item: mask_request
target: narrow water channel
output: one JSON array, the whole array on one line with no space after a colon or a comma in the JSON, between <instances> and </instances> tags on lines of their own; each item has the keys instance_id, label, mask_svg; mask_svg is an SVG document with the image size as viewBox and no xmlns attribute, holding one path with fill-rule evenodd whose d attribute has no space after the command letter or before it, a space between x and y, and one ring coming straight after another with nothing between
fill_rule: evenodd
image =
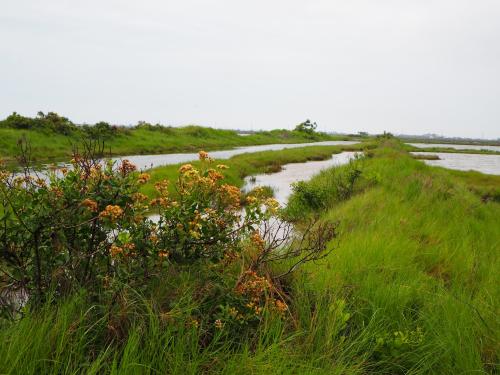
<instances>
[{"instance_id":1,"label":"narrow water channel","mask_svg":"<svg viewBox=\"0 0 500 375\"><path fill-rule=\"evenodd\" d=\"M239 147L228 150L213 151L209 152L210 156L215 159L227 159L233 156L245 153L252 153L264 151L274 151L293 148L316 146L352 145L360 142L352 141L324 141L322 142L303 143L291 144L272 144L251 146ZM138 169L143 170L161 166L183 163L193 161L198 159L198 153L177 153L175 154L139 155L128 155L115 158L112 160L121 160L126 159L136 165Z\"/></svg>"},{"instance_id":2,"label":"narrow water channel","mask_svg":"<svg viewBox=\"0 0 500 375\"><path fill-rule=\"evenodd\" d=\"M245 183L243 187L243 191L247 192L258 186L268 186L273 189L275 197L282 206L286 204L292 192L292 184L299 181L308 180L324 169L348 163L352 159L356 156L357 152L343 152L341 153L332 155L330 159L319 161L312 161L301 163L293 163L284 165L280 172L269 174L261 174L254 176L250 176L245 179Z\"/></svg>"}]
</instances>

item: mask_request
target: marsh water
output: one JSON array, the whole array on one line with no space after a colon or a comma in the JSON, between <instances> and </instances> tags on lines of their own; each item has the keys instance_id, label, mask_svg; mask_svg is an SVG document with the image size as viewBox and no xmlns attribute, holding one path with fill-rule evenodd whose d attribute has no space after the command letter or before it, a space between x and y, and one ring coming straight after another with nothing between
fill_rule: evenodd
<instances>
[{"instance_id":1,"label":"marsh water","mask_svg":"<svg viewBox=\"0 0 500 375\"><path fill-rule=\"evenodd\" d=\"M453 153L425 152L412 152L412 154L423 155L434 155L438 156L440 160L423 160L427 165L439 166L447 168L466 171L471 170L477 171L488 174L500 175L500 155L471 154Z\"/></svg>"},{"instance_id":2,"label":"marsh water","mask_svg":"<svg viewBox=\"0 0 500 375\"><path fill-rule=\"evenodd\" d=\"M352 159L356 156L357 152L344 152L332 155L330 159L319 161L312 161L301 163L293 163L284 165L280 172L269 174L262 174L246 177L243 191L247 192L258 186L270 186L273 190L274 196L282 206L286 205L288 199L292 192L292 183L304 180L308 180L324 169L348 163Z\"/></svg>"},{"instance_id":3,"label":"marsh water","mask_svg":"<svg viewBox=\"0 0 500 375\"><path fill-rule=\"evenodd\" d=\"M407 144L419 148L451 148L459 150L483 150L496 151L500 152L500 146L488 145L476 145L454 144L442 144L420 143L409 143Z\"/></svg>"},{"instance_id":4,"label":"marsh water","mask_svg":"<svg viewBox=\"0 0 500 375\"><path fill-rule=\"evenodd\" d=\"M227 159L233 156L245 153L251 153L265 151L274 151L293 148L316 146L350 145L360 143L355 141L325 141L321 142L304 143L290 144L272 144L251 146L239 147L233 149L216 151L209 152L211 157L217 159ZM198 159L198 153L177 153L173 154L141 155L128 155L115 158L112 160L120 160L127 159L134 164L141 170L149 169L155 167L190 162Z\"/></svg>"}]
</instances>

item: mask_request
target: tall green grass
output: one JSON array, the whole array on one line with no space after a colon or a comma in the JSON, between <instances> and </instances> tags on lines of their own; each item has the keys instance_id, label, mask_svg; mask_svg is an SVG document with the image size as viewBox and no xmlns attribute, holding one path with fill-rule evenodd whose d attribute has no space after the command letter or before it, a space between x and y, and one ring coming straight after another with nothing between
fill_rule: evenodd
<instances>
[{"instance_id":1,"label":"tall green grass","mask_svg":"<svg viewBox=\"0 0 500 375\"><path fill-rule=\"evenodd\" d=\"M374 185L368 188L361 183L358 194L346 201L334 203L322 218L341 222L339 246L323 264L308 267L310 278L306 288L322 295L329 293L348 302L348 309L353 315L347 325L360 335L370 332L360 352L368 356L367 368L376 373L425 373L446 374L469 373L492 373L497 369L499 358L499 290L500 206L494 201L486 201L474 190L475 181L479 186L498 181L497 177L471 173L460 173L429 167L396 150L397 146L379 150L373 158L365 161L362 174ZM377 346L377 341L398 332L416 332L417 328L423 333L422 341L411 345L397 347L397 342ZM316 186L328 182L328 174L324 173L309 183ZM359 336L351 333L345 343L358 343ZM305 283L299 283L295 287L303 292Z\"/></svg>"}]
</instances>

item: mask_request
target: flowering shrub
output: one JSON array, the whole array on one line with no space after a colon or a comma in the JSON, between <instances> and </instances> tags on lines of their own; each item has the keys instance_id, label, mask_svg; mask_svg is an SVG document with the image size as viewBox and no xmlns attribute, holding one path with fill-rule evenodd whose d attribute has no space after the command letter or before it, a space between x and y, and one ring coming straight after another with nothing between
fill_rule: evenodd
<instances>
[{"instance_id":1,"label":"flowering shrub","mask_svg":"<svg viewBox=\"0 0 500 375\"><path fill-rule=\"evenodd\" d=\"M182 165L179 170L179 176L176 187L177 193L175 199L169 196L166 180L156 184L157 196L150 203L160 217L157 227L157 249L161 251L168 251L170 259L177 263L187 263L203 259L215 262L220 262L230 254L240 252L242 236L253 230L270 215L257 204L245 206L244 215L240 204L241 190L234 186L222 183L223 177L220 171L226 167L222 165L212 168L212 162L205 152L200 152L201 168L196 170L191 164Z\"/></svg>"},{"instance_id":2,"label":"flowering shrub","mask_svg":"<svg viewBox=\"0 0 500 375\"><path fill-rule=\"evenodd\" d=\"M21 174L1 173L0 190L0 203L1 221L0 238L2 249L1 261L3 267L0 273L2 288L10 293L25 293L31 300L41 302L49 290L61 295L82 286L93 288L106 278L119 273L119 267L113 258L119 252L114 240L122 231L137 231L139 226L147 231L148 223L138 220L146 214L148 208L138 204L135 194L139 185L134 166L125 160L115 168L112 163L100 163L85 157L75 156L70 169L51 169L43 177L28 168Z\"/></svg>"},{"instance_id":3,"label":"flowering shrub","mask_svg":"<svg viewBox=\"0 0 500 375\"><path fill-rule=\"evenodd\" d=\"M0 170L0 312L14 314L26 303L29 307L36 308L50 296L56 299L84 288L96 300L113 308L128 289L148 293L148 288L183 272L200 274L194 282L201 289L192 293L198 307L192 310L184 323L193 329L203 329L209 338L217 331L234 334L259 323L268 312L282 318L289 309L269 265L271 261L292 260L290 269L280 275L286 275L305 261L319 259L326 254L326 244L333 233L328 225L319 226L321 231L306 230L307 237L296 236L289 242L290 227L279 221L278 231L272 231L269 223L279 212L279 204L262 189L257 188L244 198L239 188L225 183L222 171L228 167L221 164L216 165L206 152L199 151L199 168L187 163L179 168L177 181L160 181L155 184L155 196L149 197L140 192L141 186L150 180L149 174L140 172L126 159L117 164L95 160L91 152L73 157L70 168L53 168L44 175L39 175L27 166L20 175ZM169 302L175 304L175 299L185 292L179 287ZM168 321L172 315L160 309L160 315ZM175 194L169 192L170 183L175 183ZM118 324L112 321L110 327Z\"/></svg>"},{"instance_id":4,"label":"flowering shrub","mask_svg":"<svg viewBox=\"0 0 500 375\"><path fill-rule=\"evenodd\" d=\"M189 164L181 166L176 184L177 194L173 198L168 191L168 181L161 181L155 184L157 195L151 199L140 192L140 186L149 180L149 174L136 172L136 167L127 160L117 164L97 161L87 155L73 157L71 168L50 169L43 177L27 167L23 174L13 174L4 170L0 172L1 253L0 284L5 307L8 295L27 295L30 302L42 302L49 291L58 296L63 295L82 287L97 291L112 289L116 283L142 287L145 280L176 264L193 264L199 262L224 263L239 256L243 237L255 231L259 224L271 215L256 197L242 210L240 203L240 189L222 182L224 165L212 166L212 161L205 152L200 152L201 168L197 169ZM151 212L160 215L158 220L150 218Z\"/></svg>"}]
</instances>

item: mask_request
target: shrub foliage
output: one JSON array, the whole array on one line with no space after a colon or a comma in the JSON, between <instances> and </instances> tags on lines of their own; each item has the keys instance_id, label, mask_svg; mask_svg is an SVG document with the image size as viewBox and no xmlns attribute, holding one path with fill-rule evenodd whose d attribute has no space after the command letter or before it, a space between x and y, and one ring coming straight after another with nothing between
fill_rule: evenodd
<instances>
[{"instance_id":1,"label":"shrub foliage","mask_svg":"<svg viewBox=\"0 0 500 375\"><path fill-rule=\"evenodd\" d=\"M279 208L277 202L258 189L243 199L240 189L224 182L223 170L228 167L216 163L203 151L199 152L200 168L187 164L180 166L177 181L160 181L155 184L156 193L153 198L142 194L139 189L150 179L149 174L139 171L127 160L116 163L96 159L94 155L102 155L102 150L91 141L81 153L76 152L70 166L50 170L40 175L26 165L22 173L15 174L2 170L0 176L0 307L4 316L16 317L26 309L37 309L49 300L55 301L83 290L97 303L116 304L125 289L148 294L148 288L184 271L199 273L200 280L205 280L202 293L195 293L198 307L185 324L197 325L209 322L213 330L226 328L233 333L259 322L267 311L282 317L287 310L286 297L279 287L277 280L287 275L305 262L319 259L327 254L327 242L335 236L334 227L328 223L312 224L302 236L292 231L290 225L278 219ZM277 261L290 263L288 267L281 267L274 273L270 265ZM168 188L170 183L175 183L175 192Z\"/></svg>"}]
</instances>

